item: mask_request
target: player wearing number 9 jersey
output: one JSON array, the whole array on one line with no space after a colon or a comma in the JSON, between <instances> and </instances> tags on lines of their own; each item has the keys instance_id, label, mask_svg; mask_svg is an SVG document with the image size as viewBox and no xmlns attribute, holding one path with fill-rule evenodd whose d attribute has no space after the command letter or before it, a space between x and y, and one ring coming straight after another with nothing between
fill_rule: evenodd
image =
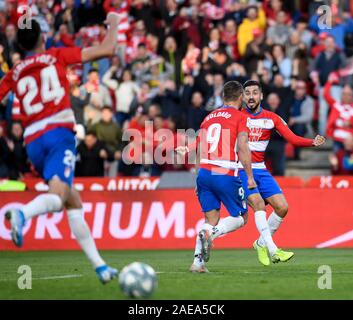
<instances>
[{"instance_id":1,"label":"player wearing number 9 jersey","mask_svg":"<svg viewBox=\"0 0 353 320\"><path fill-rule=\"evenodd\" d=\"M29 158L43 178L48 182L50 192L38 196L20 209L11 209L6 214L6 218L10 221L12 241L21 248L23 242L23 227L28 220L36 216L50 212L58 212L66 208L72 232L94 268L102 284L108 282L117 276L117 270L106 265L98 252L88 227L83 217L82 203L79 194L72 186L75 162L76 144L74 131L75 119L70 105L69 90L69 85L66 75L66 67L72 64L81 63L112 55L115 49L116 37L119 20L117 14L109 13L106 22L109 28L103 42L97 46L83 49L79 48L56 48L45 50L44 41L39 25L34 19L30 19L25 27L17 31L17 42L27 53L26 58L5 75L0 84L0 99L1 101L10 90L14 92L19 101L25 129L24 137Z\"/></svg>"},{"instance_id":2,"label":"player wearing number 9 jersey","mask_svg":"<svg viewBox=\"0 0 353 320\"><path fill-rule=\"evenodd\" d=\"M242 103L243 89L240 83L233 81L224 84L223 93L224 106L210 113L202 122L198 137L198 156L199 168L196 181L198 198L205 216L205 221L197 237L194 258L190 271L195 272L207 272L205 265L209 258L213 240L222 235L236 230L244 225L247 221L247 205L241 181L238 175L238 156L248 176L248 187L251 189L256 187L252 174L250 150L248 144L248 135L246 125L246 117L238 110ZM225 206L231 216L220 219L221 202Z\"/></svg>"}]
</instances>

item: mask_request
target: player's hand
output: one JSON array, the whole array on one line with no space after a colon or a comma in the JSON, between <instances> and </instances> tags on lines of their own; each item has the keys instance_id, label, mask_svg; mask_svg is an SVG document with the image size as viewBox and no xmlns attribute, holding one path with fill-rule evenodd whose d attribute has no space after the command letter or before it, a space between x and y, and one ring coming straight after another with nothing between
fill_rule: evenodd
<instances>
[{"instance_id":1,"label":"player's hand","mask_svg":"<svg viewBox=\"0 0 353 320\"><path fill-rule=\"evenodd\" d=\"M118 14L114 12L110 12L107 14L106 21L105 19L104 23L111 26L115 26L119 24L120 18Z\"/></svg>"},{"instance_id":2,"label":"player's hand","mask_svg":"<svg viewBox=\"0 0 353 320\"><path fill-rule=\"evenodd\" d=\"M186 146L180 146L176 148L175 147L175 152L179 155L183 156L187 153L189 152L189 148Z\"/></svg>"},{"instance_id":3,"label":"player's hand","mask_svg":"<svg viewBox=\"0 0 353 320\"><path fill-rule=\"evenodd\" d=\"M257 185L254 179L253 178L249 178L251 179L248 179L248 189L251 190L257 188Z\"/></svg>"},{"instance_id":4,"label":"player's hand","mask_svg":"<svg viewBox=\"0 0 353 320\"><path fill-rule=\"evenodd\" d=\"M324 144L326 140L325 137L321 136L322 135L318 135L314 138L313 142L313 146L317 147L322 145Z\"/></svg>"}]
</instances>

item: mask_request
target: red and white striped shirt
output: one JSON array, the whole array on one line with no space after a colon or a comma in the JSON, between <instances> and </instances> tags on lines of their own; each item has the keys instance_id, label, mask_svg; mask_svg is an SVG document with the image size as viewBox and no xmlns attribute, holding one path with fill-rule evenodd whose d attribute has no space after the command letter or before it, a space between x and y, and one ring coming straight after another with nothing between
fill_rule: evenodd
<instances>
[{"instance_id":1,"label":"red and white striped shirt","mask_svg":"<svg viewBox=\"0 0 353 320\"><path fill-rule=\"evenodd\" d=\"M324 88L324 96L331 109L327 125L327 135L333 138L335 141L342 142L348 138L349 136L353 135L353 104L344 104L337 101L332 97L330 93L332 83L329 79L326 84Z\"/></svg>"},{"instance_id":2,"label":"red and white striped shirt","mask_svg":"<svg viewBox=\"0 0 353 320\"><path fill-rule=\"evenodd\" d=\"M269 143L273 130L275 130L286 140L296 146L308 147L312 146L313 140L304 138L296 135L290 130L284 120L276 114L261 107L260 112L253 114L246 109L241 110L247 117L247 125L249 132L249 145L252 156L252 169L265 169L265 152Z\"/></svg>"},{"instance_id":3,"label":"red and white striped shirt","mask_svg":"<svg viewBox=\"0 0 353 320\"><path fill-rule=\"evenodd\" d=\"M119 16L119 24L118 29L117 40L118 44L126 44L128 40L127 34L130 32L130 28L129 13L131 5L131 0L123 1L120 6L119 8L112 6L112 1L110 0L105 0L103 6L106 13L110 12L114 12L118 14Z\"/></svg>"}]
</instances>

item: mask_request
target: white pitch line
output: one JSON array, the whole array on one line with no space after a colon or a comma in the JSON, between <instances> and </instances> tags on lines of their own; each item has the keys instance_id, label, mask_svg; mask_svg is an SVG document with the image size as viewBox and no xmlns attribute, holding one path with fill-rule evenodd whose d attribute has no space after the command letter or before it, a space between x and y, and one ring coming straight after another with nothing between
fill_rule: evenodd
<instances>
[{"instance_id":1,"label":"white pitch line","mask_svg":"<svg viewBox=\"0 0 353 320\"><path fill-rule=\"evenodd\" d=\"M71 274L67 275L54 276L42 277L35 277L31 279L33 280L53 280L62 279L79 278L83 276L84 275L78 274ZM14 279L0 279L0 282L12 281L16 281L19 279L15 278L12 278Z\"/></svg>"},{"instance_id":2,"label":"white pitch line","mask_svg":"<svg viewBox=\"0 0 353 320\"><path fill-rule=\"evenodd\" d=\"M70 275L71 274L67 275L55 276L43 277L33 278L33 280L49 280L64 279L75 278L79 278L83 276L84 275L79 274L75 275L77 274L72 274Z\"/></svg>"}]
</instances>

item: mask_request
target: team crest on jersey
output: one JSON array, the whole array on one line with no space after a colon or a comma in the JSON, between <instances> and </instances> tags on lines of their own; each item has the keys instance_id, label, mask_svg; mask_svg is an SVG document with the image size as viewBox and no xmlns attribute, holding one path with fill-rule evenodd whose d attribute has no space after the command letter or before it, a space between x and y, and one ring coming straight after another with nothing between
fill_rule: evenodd
<instances>
[{"instance_id":1,"label":"team crest on jersey","mask_svg":"<svg viewBox=\"0 0 353 320\"><path fill-rule=\"evenodd\" d=\"M249 117L247 120L247 126L249 129L249 141L252 142L258 142L262 135L262 128L257 126L254 126Z\"/></svg>"}]
</instances>

